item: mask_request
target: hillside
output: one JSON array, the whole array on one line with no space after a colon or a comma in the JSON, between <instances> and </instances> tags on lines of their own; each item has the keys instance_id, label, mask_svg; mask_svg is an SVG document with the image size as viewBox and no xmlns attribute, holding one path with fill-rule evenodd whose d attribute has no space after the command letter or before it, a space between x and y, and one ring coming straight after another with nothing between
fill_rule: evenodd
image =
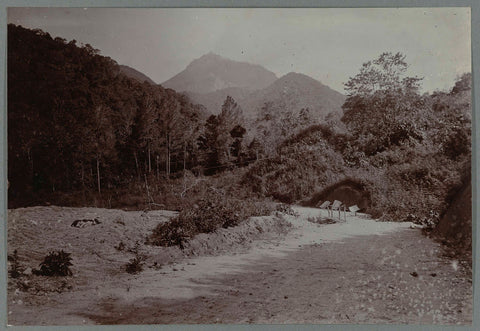
<instances>
[{"instance_id":1,"label":"hillside","mask_svg":"<svg viewBox=\"0 0 480 331\"><path fill-rule=\"evenodd\" d=\"M250 64L245 62L240 62L227 59L213 53L209 53L193 61L181 72L170 79L162 83L162 86L173 89L179 92L208 93L227 88L236 87L245 88L251 90L261 89L271 84L277 78L275 74L259 65Z\"/></svg>"},{"instance_id":2,"label":"hillside","mask_svg":"<svg viewBox=\"0 0 480 331\"><path fill-rule=\"evenodd\" d=\"M245 99L247 99L251 92L248 89L239 87L230 87L208 93L200 93L186 92L185 94L190 98L193 103L202 105L212 113L216 114L220 113L221 108L227 96L231 96L234 100L239 101Z\"/></svg>"},{"instance_id":3,"label":"hillside","mask_svg":"<svg viewBox=\"0 0 480 331\"><path fill-rule=\"evenodd\" d=\"M124 65L119 65L120 69L120 73L121 72L128 77L135 79L141 83L142 83L146 81L152 85L156 85L156 83L146 75L139 71L131 67Z\"/></svg>"},{"instance_id":4,"label":"hillside","mask_svg":"<svg viewBox=\"0 0 480 331\"><path fill-rule=\"evenodd\" d=\"M472 245L472 189L471 176L469 173L465 179L463 185L453 194L452 201L449 207L441 218L438 225L435 229L434 233L449 244L455 247L460 248L462 252L471 253Z\"/></svg>"},{"instance_id":5,"label":"hillside","mask_svg":"<svg viewBox=\"0 0 480 331\"><path fill-rule=\"evenodd\" d=\"M345 100L345 96L314 79L306 75L292 72L283 76L267 87L261 90L252 93L247 97L239 101L246 114L254 117L259 114L262 107L268 102L275 108L281 108L286 111L294 114L298 114L302 108L308 108L311 114L319 118L324 119L328 113L342 113L341 106Z\"/></svg>"},{"instance_id":6,"label":"hillside","mask_svg":"<svg viewBox=\"0 0 480 331\"><path fill-rule=\"evenodd\" d=\"M79 190L92 190L102 194L108 187L125 185L134 177L161 171L167 175L180 169L193 167L198 131L206 116L203 107L191 104L185 96L157 85L144 84L121 73L123 69L112 59L101 55L89 45L77 46L75 41L68 42L61 38L54 38L40 30L32 30L10 24L8 28L8 134L9 207L43 203L49 199L55 199L51 195Z\"/></svg>"}]
</instances>

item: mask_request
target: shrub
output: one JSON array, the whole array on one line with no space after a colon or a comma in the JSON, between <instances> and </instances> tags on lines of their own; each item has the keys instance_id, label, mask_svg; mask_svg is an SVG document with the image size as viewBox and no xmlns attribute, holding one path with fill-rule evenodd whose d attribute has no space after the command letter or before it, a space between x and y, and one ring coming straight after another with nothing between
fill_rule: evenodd
<instances>
[{"instance_id":1,"label":"shrub","mask_svg":"<svg viewBox=\"0 0 480 331\"><path fill-rule=\"evenodd\" d=\"M272 198L283 203L284 204L291 204L295 201L295 197L293 192L287 192L285 193L276 191L271 193L270 193Z\"/></svg>"},{"instance_id":2,"label":"shrub","mask_svg":"<svg viewBox=\"0 0 480 331\"><path fill-rule=\"evenodd\" d=\"M69 267L72 266L70 254L65 252L62 249L61 251L51 252L45 257L43 262L40 263L40 270L35 270L35 274L46 276L71 276L72 272Z\"/></svg>"},{"instance_id":3,"label":"shrub","mask_svg":"<svg viewBox=\"0 0 480 331\"><path fill-rule=\"evenodd\" d=\"M147 258L147 256L141 253L140 250L140 244L137 240L134 246L134 247L128 249L127 251L134 254L135 256L134 258L130 259L128 263L125 266L126 271L131 274L135 274L139 273L143 270L143 266L144 262Z\"/></svg>"},{"instance_id":4,"label":"shrub","mask_svg":"<svg viewBox=\"0 0 480 331\"><path fill-rule=\"evenodd\" d=\"M11 268L9 272L10 277L14 278L18 278L21 274L20 265L17 250L14 250L13 254L12 255L8 255L7 259L11 262Z\"/></svg>"},{"instance_id":5,"label":"shrub","mask_svg":"<svg viewBox=\"0 0 480 331\"><path fill-rule=\"evenodd\" d=\"M299 215L290 205L282 203L283 204L278 204L276 207L276 211L289 215L298 217Z\"/></svg>"},{"instance_id":6,"label":"shrub","mask_svg":"<svg viewBox=\"0 0 480 331\"><path fill-rule=\"evenodd\" d=\"M165 223L161 223L154 229L152 233L147 239L147 243L159 246L174 246L178 245L183 249L183 244L196 235L200 233L210 233L215 231L219 228L226 228L235 226L252 216L268 215L273 211L265 201L243 200L227 196L215 190L211 190L208 198L203 198L194 205L181 211L179 215L170 221Z\"/></svg>"},{"instance_id":7,"label":"shrub","mask_svg":"<svg viewBox=\"0 0 480 331\"><path fill-rule=\"evenodd\" d=\"M127 272L131 274L136 274L140 273L143 269L143 266L144 258L140 256L133 257L135 258L130 259L129 263L127 263L125 267L126 271Z\"/></svg>"}]
</instances>

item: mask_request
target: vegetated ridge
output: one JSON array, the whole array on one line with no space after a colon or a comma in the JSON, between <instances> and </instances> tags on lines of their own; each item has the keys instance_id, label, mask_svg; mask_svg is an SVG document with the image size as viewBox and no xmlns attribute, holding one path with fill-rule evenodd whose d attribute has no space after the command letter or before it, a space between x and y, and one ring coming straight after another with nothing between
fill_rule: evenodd
<instances>
[{"instance_id":1,"label":"vegetated ridge","mask_svg":"<svg viewBox=\"0 0 480 331\"><path fill-rule=\"evenodd\" d=\"M145 81L149 83L149 84L156 85L156 84L153 80L143 73L129 66L123 65L119 65L120 69L121 72L125 75L131 78L133 78L137 80L141 83L145 82Z\"/></svg>"},{"instance_id":2,"label":"vegetated ridge","mask_svg":"<svg viewBox=\"0 0 480 331\"><path fill-rule=\"evenodd\" d=\"M322 120L330 113L342 114L341 107L345 100L345 96L314 79L306 75L292 72L283 76L266 88L253 92L239 101L245 112L253 117L258 116L262 107L266 104L274 108L280 108L287 112L297 115L303 109L309 109L312 116Z\"/></svg>"}]
</instances>

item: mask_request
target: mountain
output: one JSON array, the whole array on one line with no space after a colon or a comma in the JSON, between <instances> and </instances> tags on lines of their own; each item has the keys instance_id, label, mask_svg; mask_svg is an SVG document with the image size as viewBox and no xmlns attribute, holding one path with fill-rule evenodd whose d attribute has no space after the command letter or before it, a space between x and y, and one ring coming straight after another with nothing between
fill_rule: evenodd
<instances>
[{"instance_id":1,"label":"mountain","mask_svg":"<svg viewBox=\"0 0 480 331\"><path fill-rule=\"evenodd\" d=\"M245 116L252 119L257 117L264 105L268 103L272 109L278 109L296 114L303 108L308 108L311 114L322 120L328 115L332 118L339 119L342 114L341 107L345 100L345 96L314 79L303 74L295 73L290 73L278 79L268 86L262 89L252 91L245 88L235 87L226 88L208 93L201 93L185 92L193 103L205 106L212 114L219 114L221 107L227 96L231 96L242 108Z\"/></svg>"},{"instance_id":2,"label":"mountain","mask_svg":"<svg viewBox=\"0 0 480 331\"><path fill-rule=\"evenodd\" d=\"M183 71L161 84L162 86L173 89L179 92L189 92L205 94L232 87L243 88L249 90L255 90L265 88L274 82L277 78L275 74L259 65L250 64L245 62L239 62L224 58L218 55L212 53L208 53L190 63Z\"/></svg>"},{"instance_id":3,"label":"mountain","mask_svg":"<svg viewBox=\"0 0 480 331\"><path fill-rule=\"evenodd\" d=\"M311 114L319 118L324 119L329 113L338 114L342 113L341 107L345 100L345 96L314 79L306 75L292 72L281 77L268 87L254 92L239 101L247 117L255 117L267 102L270 107L277 108L296 114L303 108L308 108Z\"/></svg>"},{"instance_id":4,"label":"mountain","mask_svg":"<svg viewBox=\"0 0 480 331\"><path fill-rule=\"evenodd\" d=\"M128 77L135 79L140 82L142 83L146 81L152 85L156 85L156 83L151 79L147 76L139 71L131 67L124 65L119 65L120 69L120 71Z\"/></svg>"},{"instance_id":5,"label":"mountain","mask_svg":"<svg viewBox=\"0 0 480 331\"><path fill-rule=\"evenodd\" d=\"M184 93L190 98L193 103L201 104L214 114L218 114L226 97L231 96L242 107L245 117L252 119L256 117L267 102L271 108L298 114L304 108L309 108L310 114L322 121L329 114L335 118L339 118L342 113L341 107L345 99L345 96L314 79L306 75L293 72L277 79L276 75L261 66L242 62L233 61L212 53L208 53L192 62L181 72L162 84L162 86Z\"/></svg>"}]
</instances>

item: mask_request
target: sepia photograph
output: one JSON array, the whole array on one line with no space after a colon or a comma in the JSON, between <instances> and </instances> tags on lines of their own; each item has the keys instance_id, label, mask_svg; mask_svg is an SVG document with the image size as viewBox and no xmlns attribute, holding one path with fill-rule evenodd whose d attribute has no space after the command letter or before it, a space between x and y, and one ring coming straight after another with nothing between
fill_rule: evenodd
<instances>
[{"instance_id":1,"label":"sepia photograph","mask_svg":"<svg viewBox=\"0 0 480 331\"><path fill-rule=\"evenodd\" d=\"M8 157L7 266L7 324L15 326L233 324L322 324L473 325L472 251L472 72L471 11L470 7L406 8L116 8L8 7L7 12L7 143Z\"/></svg>"}]
</instances>

